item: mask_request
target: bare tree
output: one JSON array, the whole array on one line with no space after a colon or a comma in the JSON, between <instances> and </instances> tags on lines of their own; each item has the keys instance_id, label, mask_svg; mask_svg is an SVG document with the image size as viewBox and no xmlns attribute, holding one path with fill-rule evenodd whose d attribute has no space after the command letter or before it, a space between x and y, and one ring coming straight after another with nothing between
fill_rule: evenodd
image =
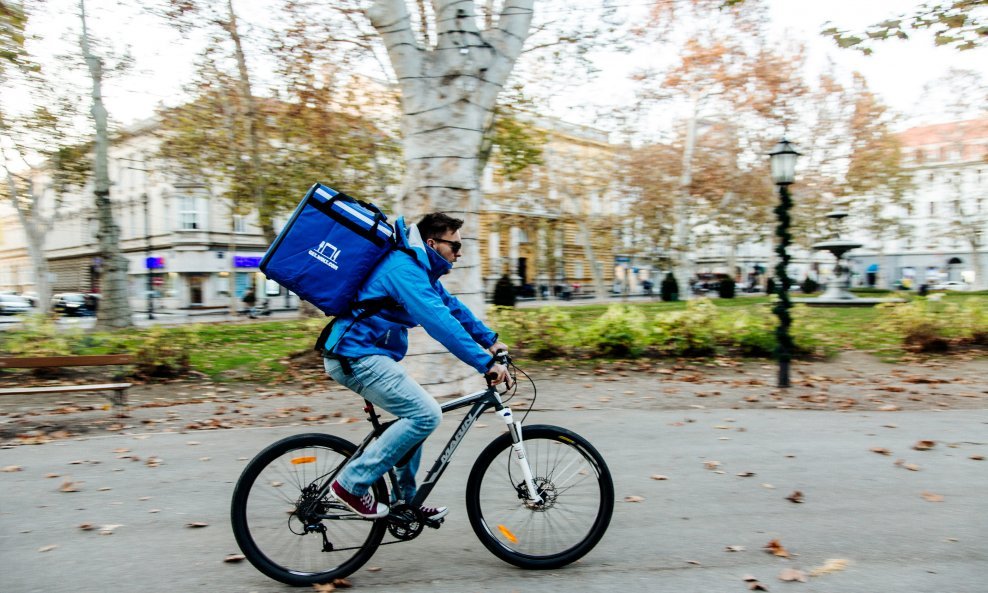
<instances>
[{"instance_id":1,"label":"bare tree","mask_svg":"<svg viewBox=\"0 0 988 593\"><path fill-rule=\"evenodd\" d=\"M92 83L92 100L91 113L95 127L94 152L92 163L95 201L99 226L97 234L101 256L101 285L102 299L97 314L97 329L113 329L132 326L132 317L128 294L128 260L120 252L120 230L115 222L110 197L110 183L108 169L108 154L109 140L107 111L103 103L102 84L104 74L103 60L93 53L87 24L84 0L79 0L81 25L80 50L87 65Z\"/></svg>"}]
</instances>

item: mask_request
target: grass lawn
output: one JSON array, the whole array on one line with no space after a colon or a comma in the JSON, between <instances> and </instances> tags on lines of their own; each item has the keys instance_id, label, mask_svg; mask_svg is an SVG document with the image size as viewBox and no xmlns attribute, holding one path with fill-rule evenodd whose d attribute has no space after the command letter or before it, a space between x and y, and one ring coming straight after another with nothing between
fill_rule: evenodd
<instances>
[{"instance_id":1,"label":"grass lawn","mask_svg":"<svg viewBox=\"0 0 988 593\"><path fill-rule=\"evenodd\" d=\"M186 341L191 368L218 380L280 381L287 378L285 361L288 357L309 352L326 319L255 321L254 323L217 323L129 330L115 334L71 334L52 327L29 334L12 331L0 333L0 353L22 354L25 342L33 345L31 353L38 355L137 352L151 344L166 348ZM833 348L869 351L887 360L897 359L905 353L900 336L880 328L881 317L888 314L871 307L809 308L805 312L816 325L821 338ZM742 311L766 310L772 306L769 296L713 299L712 303L726 316ZM574 328L585 328L599 318L609 307L605 304L565 306ZM626 306L638 309L650 320L659 313L686 309L686 302L667 303L657 301L629 301ZM948 294L943 295L938 307L975 299L978 307L988 307L988 294ZM535 315L539 309L518 309L516 314Z\"/></svg>"}]
</instances>

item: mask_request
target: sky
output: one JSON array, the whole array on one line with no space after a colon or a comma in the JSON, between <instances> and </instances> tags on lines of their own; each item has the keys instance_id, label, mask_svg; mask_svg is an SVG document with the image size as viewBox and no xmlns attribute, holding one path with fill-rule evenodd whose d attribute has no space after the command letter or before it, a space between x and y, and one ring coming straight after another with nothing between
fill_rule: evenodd
<instances>
[{"instance_id":1,"label":"sky","mask_svg":"<svg viewBox=\"0 0 988 593\"><path fill-rule=\"evenodd\" d=\"M872 88L895 110L909 116L903 120L904 124L924 121L916 112L924 84L936 78L949 66L979 70L988 80L988 49L961 52L948 48L936 48L927 34L918 33L909 41L888 41L877 45L874 55L864 56L855 51L838 49L832 41L819 35L825 22L831 21L841 28L859 30L867 25L906 11L922 3L912 0L769 0L772 35L805 41L808 46L810 67L818 69L832 59L847 76L855 69L863 74ZM86 0L93 31L111 38L118 49L127 45L134 58L135 69L130 75L109 80L105 93L111 116L116 123L126 125L152 115L159 103L173 105L181 101L181 86L191 77L196 45L146 14L131 14L115 0ZM591 88L579 89L553 99L551 107L554 113L570 114L575 120L582 116L576 107L591 101L631 101L633 90L627 79L632 61L624 56L604 58L597 62L602 71ZM48 0L48 17L37 20L45 25L39 29L48 38L38 49L50 52L76 48L54 42L71 26L74 30L77 0ZM641 10L648 0L628 0L629 10ZM83 70L80 84L88 84ZM574 0L574 4L597 0ZM602 87L607 93L594 92ZM249 3L261 0L238 0Z\"/></svg>"}]
</instances>

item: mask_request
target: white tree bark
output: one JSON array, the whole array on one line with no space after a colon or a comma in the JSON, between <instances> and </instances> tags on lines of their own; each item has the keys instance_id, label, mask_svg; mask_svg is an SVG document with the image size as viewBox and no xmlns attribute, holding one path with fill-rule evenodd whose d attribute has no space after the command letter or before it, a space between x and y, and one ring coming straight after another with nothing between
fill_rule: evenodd
<instances>
[{"instance_id":1,"label":"white tree bark","mask_svg":"<svg viewBox=\"0 0 988 593\"><path fill-rule=\"evenodd\" d=\"M406 170L400 197L401 211L411 222L432 211L442 211L463 220L464 257L443 284L480 317L484 308L478 236L478 215L481 197L479 157L485 126L491 116L497 97L519 56L531 24L533 0L506 0L498 19L482 32L477 27L474 1L433 0L435 47L422 48L413 30L405 0L376 0L366 13L385 45L401 91L403 146ZM461 393L476 386L476 372L462 364L454 363L437 342L415 338L408 359L411 374L437 396Z\"/></svg>"},{"instance_id":2,"label":"white tree bark","mask_svg":"<svg viewBox=\"0 0 988 593\"><path fill-rule=\"evenodd\" d=\"M101 329L125 328L132 325L131 311L128 296L128 261L120 252L120 231L114 220L110 199L110 184L108 172L108 148L109 144L107 114L102 98L102 60L91 52L86 21L84 0L80 0L80 14L82 21L82 34L80 40L83 56L89 68L92 84L92 114L96 131L93 167L94 175L94 191L99 223L98 236L102 261L101 280L101 300L97 313L96 328Z\"/></svg>"},{"instance_id":3,"label":"white tree bark","mask_svg":"<svg viewBox=\"0 0 988 593\"><path fill-rule=\"evenodd\" d=\"M682 158L682 165L678 193L674 207L674 214L676 221L673 249L677 252L674 273L678 284L680 298L684 300L692 298L689 282L691 275L689 242L691 230L689 223L690 214L689 205L691 200L690 187L692 180L692 163L695 150L700 101L699 93L692 93L691 97L692 111L688 120Z\"/></svg>"},{"instance_id":4,"label":"white tree bark","mask_svg":"<svg viewBox=\"0 0 988 593\"><path fill-rule=\"evenodd\" d=\"M53 218L43 218L40 212L39 196L34 192L33 186L28 189L29 196L21 196L17 183L6 164L8 159L3 154L3 159L10 200L25 234L28 252L35 274L35 280L34 289L37 295L39 312L45 314L50 311L51 289L49 279L49 266L44 250L44 245L47 234L53 226Z\"/></svg>"}]
</instances>

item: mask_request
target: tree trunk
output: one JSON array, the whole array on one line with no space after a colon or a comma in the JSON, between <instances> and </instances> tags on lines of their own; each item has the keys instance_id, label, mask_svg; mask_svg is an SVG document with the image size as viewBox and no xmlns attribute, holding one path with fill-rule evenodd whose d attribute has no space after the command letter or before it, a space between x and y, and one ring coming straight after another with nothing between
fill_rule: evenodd
<instances>
[{"instance_id":1,"label":"tree trunk","mask_svg":"<svg viewBox=\"0 0 988 593\"><path fill-rule=\"evenodd\" d=\"M225 27L234 45L238 72L238 81L245 108L243 123L247 126L248 152L250 167L248 181L255 207L258 212L260 225L264 238L270 245L276 237L273 225L274 205L267 200L265 188L262 179L259 132L260 116L257 106L257 101L252 92L252 88L241 39L238 28L237 14L234 10L232 0L227 0L228 15Z\"/></svg>"},{"instance_id":2,"label":"tree trunk","mask_svg":"<svg viewBox=\"0 0 988 593\"><path fill-rule=\"evenodd\" d=\"M96 328L103 330L121 328L133 326L128 294L128 260L120 253L119 240L119 227L115 224L110 197L110 183L108 173L108 137L107 114L102 98L102 60L91 53L86 22L84 0L80 0L80 13L82 21L81 49L92 79L92 114L96 130L93 167L94 173L94 192L99 224L98 237L101 256L101 300L98 307Z\"/></svg>"},{"instance_id":3,"label":"tree trunk","mask_svg":"<svg viewBox=\"0 0 988 593\"><path fill-rule=\"evenodd\" d=\"M976 234L972 233L969 237L969 242L971 249L975 278L972 288L976 290L980 290L988 288L988 283L985 278L984 273L984 268L981 251L982 246Z\"/></svg>"},{"instance_id":4,"label":"tree trunk","mask_svg":"<svg viewBox=\"0 0 988 593\"><path fill-rule=\"evenodd\" d=\"M585 217L580 217L579 224L583 235L584 255L590 267L594 288L594 293L596 298L601 298L606 294L602 278L598 264L596 260L592 242L592 235L589 222Z\"/></svg>"},{"instance_id":5,"label":"tree trunk","mask_svg":"<svg viewBox=\"0 0 988 593\"><path fill-rule=\"evenodd\" d=\"M464 257L443 285L481 318L484 308L478 235L478 214L481 201L479 159L484 131L492 115L496 99L519 55L531 22L533 0L506 0L496 26L482 33L476 27L474 2L433 0L437 46L428 50L421 47L410 26L408 10L404 0L376 0L366 14L385 44L401 90L403 146L406 169L400 198L402 214L412 223L428 212L442 211L466 221L461 231L464 242ZM453 395L477 386L476 372L462 364L451 364L451 357L437 342L422 339L414 331L408 359L411 375L437 395Z\"/></svg>"},{"instance_id":6,"label":"tree trunk","mask_svg":"<svg viewBox=\"0 0 988 593\"><path fill-rule=\"evenodd\" d=\"M681 173L676 201L674 207L674 215L676 220L674 249L676 253L676 258L674 274L680 288L680 299L691 299L690 283L689 240L690 229L689 224L689 204L691 200L692 168L693 157L695 150L697 123L699 111L699 98L695 93L691 96L692 112L687 124L686 134L683 151Z\"/></svg>"},{"instance_id":7,"label":"tree trunk","mask_svg":"<svg viewBox=\"0 0 988 593\"><path fill-rule=\"evenodd\" d=\"M30 206L26 207L21 201L16 183L11 173L7 169L6 176L11 201L25 234L29 256L35 273L35 283L34 288L37 295L39 312L46 314L50 311L51 289L49 279L50 272L47 259L44 252L44 244L47 233L50 229L50 223L36 221L38 200L31 190L30 201Z\"/></svg>"}]
</instances>

